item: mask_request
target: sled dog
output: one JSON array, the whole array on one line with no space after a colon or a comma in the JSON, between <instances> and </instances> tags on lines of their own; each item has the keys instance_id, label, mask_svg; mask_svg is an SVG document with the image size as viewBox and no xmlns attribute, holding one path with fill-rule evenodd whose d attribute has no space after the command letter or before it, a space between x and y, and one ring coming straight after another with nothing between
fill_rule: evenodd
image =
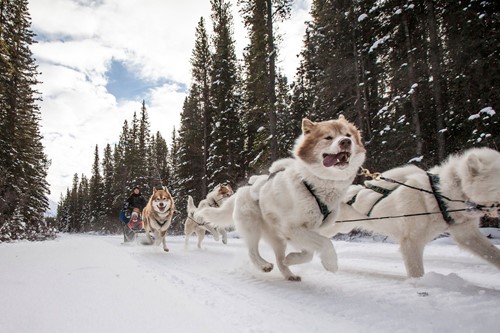
<instances>
[{"instance_id":1,"label":"sled dog","mask_svg":"<svg viewBox=\"0 0 500 333\"><path fill-rule=\"evenodd\" d=\"M185 248L188 247L189 238L191 234L196 233L198 240L197 246L201 249L201 243L204 239L206 230L213 234L216 241L218 241L220 232L223 243L227 245L227 231L223 228L215 228L209 223L204 221L200 218L195 218L194 215L197 209L200 209L206 207L218 207L228 198L234 193L232 187L227 183L221 183L214 188L207 196L202 202L201 200L197 208L192 197L188 196L187 212L188 216L186 219L184 227L185 237Z\"/></svg>"},{"instance_id":2,"label":"sled dog","mask_svg":"<svg viewBox=\"0 0 500 333\"><path fill-rule=\"evenodd\" d=\"M175 210L174 200L169 192L166 188L160 189L153 188L153 192L146 206L143 210L143 215L144 227L146 232L147 244L153 244L158 245L162 242L164 251L168 252L169 250L166 244L166 238L167 230L171 223ZM154 235L154 239L150 236L152 231Z\"/></svg>"},{"instance_id":3,"label":"sled dog","mask_svg":"<svg viewBox=\"0 0 500 333\"><path fill-rule=\"evenodd\" d=\"M445 162L432 168L427 172L413 165L396 168L383 173L384 178L392 179L413 187L426 190L425 192L382 180L365 181L365 186L357 185L351 186L343 202L350 202L355 209L343 209L350 206L343 204L339 214L338 221L376 217L396 216L425 213L435 214L368 221L338 223L323 230L322 234L329 237L339 233L346 233L355 228L359 228L390 236L399 242L408 277L419 277L424 274L423 255L425 245L442 233L449 232L459 245L500 268L500 250L491 243L479 230L480 217L485 213L480 210L466 211L466 200L490 209L484 209L495 216L500 202L500 152L487 148L472 148L460 154L450 156Z\"/></svg>"},{"instance_id":4,"label":"sled dog","mask_svg":"<svg viewBox=\"0 0 500 333\"><path fill-rule=\"evenodd\" d=\"M310 261L316 251L325 269L332 272L337 271L337 256L331 240L319 234L319 230L334 223L340 201L355 177L365 158L365 152L360 133L355 126L342 116L337 120L314 122L307 119L302 120L302 133L296 141L294 149L294 157L276 161L269 170L271 174L251 177L249 181L250 185L242 187L219 208L203 208L195 214L219 226L231 225L234 221L237 230L246 241L250 259L261 271L268 272L273 269L273 264L267 261L260 255L258 245L261 238L270 244L274 251L278 268L286 280L301 281L301 277L292 273L289 266ZM285 254L288 243L300 251Z\"/></svg>"}]
</instances>

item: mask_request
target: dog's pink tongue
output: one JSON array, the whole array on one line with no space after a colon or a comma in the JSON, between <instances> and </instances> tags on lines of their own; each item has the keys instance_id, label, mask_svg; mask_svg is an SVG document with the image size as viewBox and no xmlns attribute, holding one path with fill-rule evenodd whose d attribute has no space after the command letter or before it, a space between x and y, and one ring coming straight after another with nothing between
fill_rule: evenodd
<instances>
[{"instance_id":1,"label":"dog's pink tongue","mask_svg":"<svg viewBox=\"0 0 500 333\"><path fill-rule=\"evenodd\" d=\"M323 165L326 167L330 167L334 165L337 159L336 155L328 154L326 156L325 154L323 161Z\"/></svg>"}]
</instances>

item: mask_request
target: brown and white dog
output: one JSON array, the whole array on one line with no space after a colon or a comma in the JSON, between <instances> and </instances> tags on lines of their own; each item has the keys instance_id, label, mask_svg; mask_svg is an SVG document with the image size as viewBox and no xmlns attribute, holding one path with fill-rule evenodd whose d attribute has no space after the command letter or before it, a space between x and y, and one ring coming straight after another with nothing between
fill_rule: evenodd
<instances>
[{"instance_id":1,"label":"brown and white dog","mask_svg":"<svg viewBox=\"0 0 500 333\"><path fill-rule=\"evenodd\" d=\"M242 187L219 208L203 208L195 214L217 225L230 225L234 222L237 230L246 242L250 259L261 271L268 272L273 269L273 264L262 258L259 252L259 242L261 237L271 245L275 253L277 266L284 277L292 281L298 281L302 279L290 271L289 266L311 261L314 251L318 253L325 269L332 272L337 270L337 256L331 240L319 233L321 229L334 224L341 199L354 179L365 158L365 150L361 140L360 131L342 116L337 120L314 122L307 119L302 120L302 134L296 141L293 158L279 160L271 166L269 175L254 176L250 180L251 185ZM286 254L286 248L289 243L300 251Z\"/></svg>"},{"instance_id":2,"label":"brown and white dog","mask_svg":"<svg viewBox=\"0 0 500 333\"><path fill-rule=\"evenodd\" d=\"M164 251L168 252L169 250L166 244L166 238L167 230L171 223L175 210L175 206L173 198L166 188L160 189L153 188L153 192L146 206L143 210L143 216L144 226L146 233L147 241L145 244L151 245L152 244L159 245L160 241L162 242ZM150 236L152 231L154 235L154 239Z\"/></svg>"},{"instance_id":3,"label":"brown and white dog","mask_svg":"<svg viewBox=\"0 0 500 333\"><path fill-rule=\"evenodd\" d=\"M222 242L227 245L227 231L223 228L215 228L210 223L203 221L201 217L195 218L194 215L197 210L206 207L218 207L228 198L234 193L232 187L227 183L221 183L214 188L207 196L202 202L201 200L197 208L192 197L188 195L188 200L187 209L188 217L186 218L184 230L185 234L185 248L188 248L189 237L194 233L196 233L198 240L197 246L201 249L201 243L205 236L205 231L208 231L213 234L215 240L218 241L219 237L219 232L222 237Z\"/></svg>"}]
</instances>

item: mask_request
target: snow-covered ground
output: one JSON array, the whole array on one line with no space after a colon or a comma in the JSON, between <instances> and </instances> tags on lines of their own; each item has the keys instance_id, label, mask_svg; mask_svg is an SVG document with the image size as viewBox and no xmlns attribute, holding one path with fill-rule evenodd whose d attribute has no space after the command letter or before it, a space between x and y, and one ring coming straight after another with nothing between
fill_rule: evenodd
<instances>
[{"instance_id":1,"label":"snow-covered ground","mask_svg":"<svg viewBox=\"0 0 500 333\"><path fill-rule=\"evenodd\" d=\"M247 333L382 332L500 332L500 270L461 250L447 239L439 239L428 246L425 253L426 276L419 279L406 279L403 265L396 244L377 242L358 242L334 241L339 259L339 271L333 274L324 270L316 257L313 262L293 267L293 271L302 276L303 282L286 282L279 272L261 273L250 264L243 241L230 238L228 246L206 237L203 250L198 250L193 236L188 250L184 250L184 236L167 237L171 252L138 244L123 245L121 236L62 235L53 241L0 244L0 332L164 332L181 333L188 332ZM273 262L271 250L262 243L263 255Z\"/></svg>"}]
</instances>

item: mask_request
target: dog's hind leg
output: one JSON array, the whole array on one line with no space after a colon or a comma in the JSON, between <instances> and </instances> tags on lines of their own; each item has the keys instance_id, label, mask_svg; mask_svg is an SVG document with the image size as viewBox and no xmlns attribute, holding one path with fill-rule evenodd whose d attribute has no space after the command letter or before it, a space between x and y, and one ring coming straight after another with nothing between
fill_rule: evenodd
<instances>
[{"instance_id":1,"label":"dog's hind leg","mask_svg":"<svg viewBox=\"0 0 500 333\"><path fill-rule=\"evenodd\" d=\"M290 271L289 267L285 263L286 259L285 258L286 247L287 245L285 241L276 237L273 237L267 241L269 241L275 253L276 261L278 267L280 271L285 278L290 281L301 281L301 277L294 274Z\"/></svg>"},{"instance_id":2,"label":"dog's hind leg","mask_svg":"<svg viewBox=\"0 0 500 333\"><path fill-rule=\"evenodd\" d=\"M400 251L402 255L408 277L420 277L424 275L423 254L425 246L425 242L418 242L414 240L410 239L401 239L400 242Z\"/></svg>"},{"instance_id":3,"label":"dog's hind leg","mask_svg":"<svg viewBox=\"0 0 500 333\"><path fill-rule=\"evenodd\" d=\"M251 260L253 264L263 272L270 272L273 268L273 264L268 262L260 256L259 247L259 243L261 236L260 231L254 230L250 232L244 232L240 230L248 248L248 253Z\"/></svg>"},{"instance_id":4,"label":"dog's hind leg","mask_svg":"<svg viewBox=\"0 0 500 333\"><path fill-rule=\"evenodd\" d=\"M199 229L201 230L196 230L196 233L198 237L198 240L197 245L198 249L201 249L201 244L205 236L205 230L203 229Z\"/></svg>"},{"instance_id":5,"label":"dog's hind leg","mask_svg":"<svg viewBox=\"0 0 500 333\"><path fill-rule=\"evenodd\" d=\"M457 224L450 226L449 231L459 246L477 255L500 269L500 249L499 249L489 241L487 237L483 235L475 225L466 222L464 223Z\"/></svg>"}]
</instances>

